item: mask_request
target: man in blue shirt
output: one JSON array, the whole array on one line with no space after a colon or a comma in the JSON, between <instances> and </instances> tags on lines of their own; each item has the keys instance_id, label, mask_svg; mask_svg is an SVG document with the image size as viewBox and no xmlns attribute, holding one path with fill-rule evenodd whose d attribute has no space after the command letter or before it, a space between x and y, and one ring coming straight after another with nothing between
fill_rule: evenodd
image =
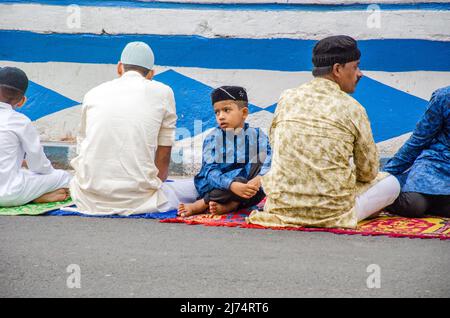
<instances>
[{"instance_id":1,"label":"man in blue shirt","mask_svg":"<svg viewBox=\"0 0 450 318\"><path fill-rule=\"evenodd\" d=\"M184 217L204 212L208 210L213 214L223 214L241 208L249 207L260 202L265 196L261 186L261 177L269 171L271 159L271 151L268 138L259 128L252 128L245 121L248 115L248 103L247 94L244 88L236 86L222 86L212 92L211 97L218 126L206 138L203 144L202 161L202 167L200 171L195 177L194 182L199 195L199 200L191 204L180 204L178 214Z\"/></svg>"},{"instance_id":2,"label":"man in blue shirt","mask_svg":"<svg viewBox=\"0 0 450 318\"><path fill-rule=\"evenodd\" d=\"M421 217L425 214L450 217L450 86L439 89L433 93L426 112L418 123L412 135L392 159L388 161L384 170L398 177L402 187L402 192L393 204L386 209L389 211L407 217Z\"/></svg>"}]
</instances>

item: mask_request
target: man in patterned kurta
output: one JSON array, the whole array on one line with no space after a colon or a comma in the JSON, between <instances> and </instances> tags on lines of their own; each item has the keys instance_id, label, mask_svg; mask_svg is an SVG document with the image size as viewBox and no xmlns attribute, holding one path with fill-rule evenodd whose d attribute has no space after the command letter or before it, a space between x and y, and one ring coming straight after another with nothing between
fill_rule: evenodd
<instances>
[{"instance_id":1,"label":"man in patterned kurta","mask_svg":"<svg viewBox=\"0 0 450 318\"><path fill-rule=\"evenodd\" d=\"M263 212L255 211L248 217L248 222L265 226L303 226L355 228L358 221L372 215L393 202L399 194L400 186L396 178L386 173L378 173L379 160L370 125L365 109L347 93L352 93L362 75L359 69L360 52L354 39L347 36L333 36L319 41L313 49L314 76L313 80L299 87L287 90L281 95L269 133L273 153L271 170L262 178L262 185L268 197Z\"/></svg>"}]
</instances>

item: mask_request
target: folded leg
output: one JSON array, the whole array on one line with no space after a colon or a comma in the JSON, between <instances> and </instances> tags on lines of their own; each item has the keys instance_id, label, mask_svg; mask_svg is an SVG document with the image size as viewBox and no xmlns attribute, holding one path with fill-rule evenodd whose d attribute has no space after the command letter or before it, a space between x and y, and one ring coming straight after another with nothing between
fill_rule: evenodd
<instances>
[{"instance_id":1,"label":"folded leg","mask_svg":"<svg viewBox=\"0 0 450 318\"><path fill-rule=\"evenodd\" d=\"M360 221L367 218L372 215L380 211L386 207L394 202L398 196L400 192L400 185L397 179L393 176L389 176L376 183L363 193L356 198L356 208L357 220Z\"/></svg>"},{"instance_id":2,"label":"folded leg","mask_svg":"<svg viewBox=\"0 0 450 318\"><path fill-rule=\"evenodd\" d=\"M169 181L164 182L161 188L168 201L168 202L158 208L159 212L164 212L177 209L180 203L190 203L195 202L197 197L198 197L198 193L195 187L194 182L192 178L188 179L180 179Z\"/></svg>"},{"instance_id":3,"label":"folded leg","mask_svg":"<svg viewBox=\"0 0 450 318\"><path fill-rule=\"evenodd\" d=\"M420 193L412 192L402 192L395 201L385 209L390 212L404 217L417 218L423 217L430 205L428 198L424 195Z\"/></svg>"},{"instance_id":4,"label":"folded leg","mask_svg":"<svg viewBox=\"0 0 450 318\"><path fill-rule=\"evenodd\" d=\"M427 213L429 213L433 215L441 216L450 218L450 195L434 195L432 199L430 208L428 209Z\"/></svg>"},{"instance_id":5,"label":"folded leg","mask_svg":"<svg viewBox=\"0 0 450 318\"><path fill-rule=\"evenodd\" d=\"M69 184L72 177L68 172L61 170L55 170L51 173L46 175L37 174L27 170L23 170L24 184L21 191L7 198L2 199L1 206L18 206L26 204L44 195L45 194L53 192L59 189L69 188Z\"/></svg>"},{"instance_id":6,"label":"folded leg","mask_svg":"<svg viewBox=\"0 0 450 318\"><path fill-rule=\"evenodd\" d=\"M414 192L402 192L392 205L386 208L387 211L401 216L415 218L423 217L426 215L434 215L446 217L450 217L450 195L432 195Z\"/></svg>"},{"instance_id":7,"label":"folded leg","mask_svg":"<svg viewBox=\"0 0 450 318\"><path fill-rule=\"evenodd\" d=\"M265 194L261 188L253 197L248 199L240 197L229 190L214 189L206 195L204 199L207 204L211 201L216 202L222 204L226 204L230 202L239 202L238 208L246 208L258 204L265 196ZM249 182L244 178L238 177L233 180L235 181L243 183Z\"/></svg>"}]
</instances>

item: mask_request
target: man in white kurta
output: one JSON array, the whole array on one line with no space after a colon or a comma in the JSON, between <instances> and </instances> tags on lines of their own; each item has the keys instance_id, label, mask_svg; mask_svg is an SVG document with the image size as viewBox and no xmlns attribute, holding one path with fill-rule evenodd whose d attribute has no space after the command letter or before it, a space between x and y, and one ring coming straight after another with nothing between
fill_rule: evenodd
<instances>
[{"instance_id":1,"label":"man in white kurta","mask_svg":"<svg viewBox=\"0 0 450 318\"><path fill-rule=\"evenodd\" d=\"M192 180L169 182L162 182L166 178L170 157L170 150L175 138L176 114L175 101L172 89L164 84L151 79L153 75L153 52L144 42L132 42L125 47L118 66L119 78L102 84L88 92L85 96L82 107L81 129L78 138L78 156L70 162L75 170L75 176L71 183L70 191L79 212L90 214L120 214L125 215L166 211L176 209L180 199L194 201L197 195Z\"/></svg>"},{"instance_id":2,"label":"man in white kurta","mask_svg":"<svg viewBox=\"0 0 450 318\"><path fill-rule=\"evenodd\" d=\"M71 178L70 174L64 171L54 169L44 153L37 131L29 118L13 109L21 106L27 100L23 95L28 85L28 80L24 72L16 68L5 67L0 70L0 175L0 207L20 206L37 199L46 194L68 187ZM7 96L13 94L16 89L21 91L21 102L3 102L12 99ZM21 168L25 159L28 169ZM55 197L65 199L65 195Z\"/></svg>"}]
</instances>

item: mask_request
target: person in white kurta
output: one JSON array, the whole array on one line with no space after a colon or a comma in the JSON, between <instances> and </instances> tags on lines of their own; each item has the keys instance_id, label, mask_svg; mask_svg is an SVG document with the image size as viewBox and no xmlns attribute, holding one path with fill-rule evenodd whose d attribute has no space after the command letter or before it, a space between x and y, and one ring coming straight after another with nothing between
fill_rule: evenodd
<instances>
[{"instance_id":1,"label":"person in white kurta","mask_svg":"<svg viewBox=\"0 0 450 318\"><path fill-rule=\"evenodd\" d=\"M174 141L177 116L173 91L169 86L151 79L153 73L146 77L139 72L132 70L127 71L122 62L126 62L125 49L118 67L120 78L104 83L88 92L85 96L82 107L81 129L78 138L77 156L71 163L76 172L70 186L71 194L79 212L93 215L112 214L126 215L144 213L160 212L176 209L180 200L195 201L197 194L192 180L179 180L175 182L163 182L164 177L159 176L157 164L161 160L157 157L158 149L165 146L169 151ZM153 67L153 60L147 64L140 63L139 59L128 64L146 66L147 71ZM137 48L146 51L149 47L139 42ZM166 163L168 168L170 151Z\"/></svg>"},{"instance_id":2,"label":"person in white kurta","mask_svg":"<svg viewBox=\"0 0 450 318\"><path fill-rule=\"evenodd\" d=\"M38 133L29 118L22 114L17 112L11 104L4 102L0 102L0 207L6 207L19 206L28 203L57 190L67 188L71 178L70 174L62 170L58 170L54 169L45 154L41 145ZM23 71L13 68L3 68L1 76L3 80L3 73L20 76L26 81L25 88L27 85L28 79ZM0 87L0 99L4 99L4 92L2 87ZM6 86L9 90L13 89L14 82ZM21 168L25 159L28 169ZM22 97L22 102L17 106L21 106L25 102L26 98ZM25 93L26 87L22 92ZM11 80L9 77L5 80Z\"/></svg>"}]
</instances>

